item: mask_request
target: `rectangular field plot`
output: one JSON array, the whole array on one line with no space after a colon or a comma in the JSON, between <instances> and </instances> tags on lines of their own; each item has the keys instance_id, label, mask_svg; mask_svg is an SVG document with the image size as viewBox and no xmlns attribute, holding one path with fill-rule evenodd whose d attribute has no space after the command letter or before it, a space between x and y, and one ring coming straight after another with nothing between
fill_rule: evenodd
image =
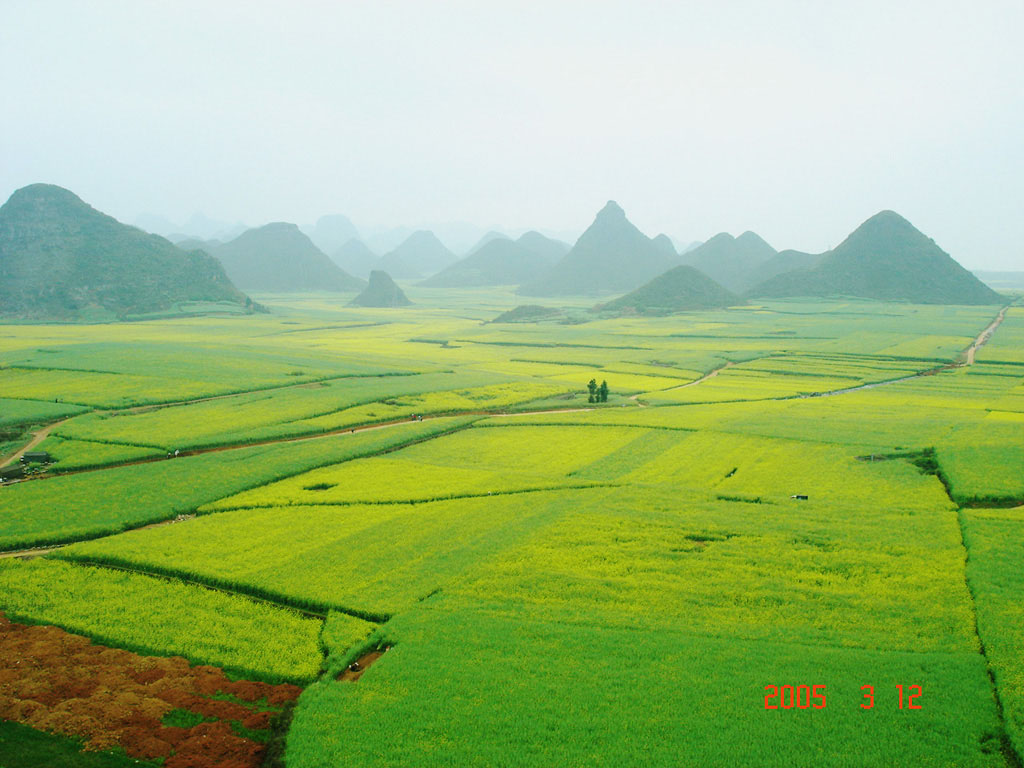
<instances>
[{"instance_id":1,"label":"rectangular field plot","mask_svg":"<svg viewBox=\"0 0 1024 768\"><path fill-rule=\"evenodd\" d=\"M776 502L789 501L792 495L804 495L816 501L859 504L870 510L879 506L902 511L949 509L951 505L939 480L923 473L907 461L866 461L857 458L860 452L850 447L803 441L756 437L705 431L690 434L672 447L622 478L626 482L642 484L666 484Z\"/></svg>"},{"instance_id":2,"label":"rectangular field plot","mask_svg":"<svg viewBox=\"0 0 1024 768\"><path fill-rule=\"evenodd\" d=\"M723 369L714 376L698 384L642 394L642 399L653 404L698 403L794 397L804 394L837 390L862 383L858 379L778 373L740 366L743 364Z\"/></svg>"},{"instance_id":3,"label":"rectangular field plot","mask_svg":"<svg viewBox=\"0 0 1024 768\"><path fill-rule=\"evenodd\" d=\"M357 425L406 418L414 414L445 413L503 407L565 391L563 386L538 382L497 383L494 374L460 374L448 373L338 380L159 409L113 414L89 414L62 425L55 434L81 440L126 442L169 450L234 444L331 431Z\"/></svg>"},{"instance_id":4,"label":"rectangular field plot","mask_svg":"<svg viewBox=\"0 0 1024 768\"><path fill-rule=\"evenodd\" d=\"M471 419L436 419L350 434L218 452L20 483L3 489L3 514L0 518L0 550L53 544L104 535L169 519L217 499L318 467L364 456L464 426Z\"/></svg>"},{"instance_id":5,"label":"rectangular field plot","mask_svg":"<svg viewBox=\"0 0 1024 768\"><path fill-rule=\"evenodd\" d=\"M27 400L0 398L0 428L7 427L14 425L44 423L80 413L86 408L66 403L59 403L51 401Z\"/></svg>"},{"instance_id":6,"label":"rectangular field plot","mask_svg":"<svg viewBox=\"0 0 1024 768\"><path fill-rule=\"evenodd\" d=\"M321 611L332 608L377 619L408 608L435 590L443 588L472 565L495 556L560 515L585 495L604 494L604 488L570 491L551 491L420 503L306 507L276 507L234 511L201 516L181 524L128 533L59 550L58 557L123 565L152 571L175 574Z\"/></svg>"},{"instance_id":7,"label":"rectangular field plot","mask_svg":"<svg viewBox=\"0 0 1024 768\"><path fill-rule=\"evenodd\" d=\"M643 434L644 430L619 427L591 428L510 426L505 428L470 429L382 456L326 467L226 498L204 507L203 511L269 506L416 501L581 485L597 481L575 474L575 470L607 459L620 448Z\"/></svg>"},{"instance_id":8,"label":"rectangular field plot","mask_svg":"<svg viewBox=\"0 0 1024 768\"><path fill-rule=\"evenodd\" d=\"M86 635L101 643L149 655L181 655L192 661L226 668L238 674L271 682L308 682L315 678L322 660L318 643L321 622L284 609L199 587L131 573L73 565L65 562L37 559L25 562L10 558L0 560L0 609L12 620L38 624L54 624L72 632Z\"/></svg>"},{"instance_id":9,"label":"rectangular field plot","mask_svg":"<svg viewBox=\"0 0 1024 768\"><path fill-rule=\"evenodd\" d=\"M984 419L970 425L955 429L937 446L937 458L954 498L962 502L987 500L1001 502L1012 500L1024 503L1024 418L1021 414L1001 412L989 412Z\"/></svg>"},{"instance_id":10,"label":"rectangular field plot","mask_svg":"<svg viewBox=\"0 0 1024 768\"><path fill-rule=\"evenodd\" d=\"M562 515L518 545L488 559L445 587L445 593L470 604L559 617L563 621L641 628L679 628L707 635L779 640L798 636L802 643L910 651L977 651L970 598L964 583L963 551L955 511L949 508L911 514L885 508L795 502L787 506L732 502L660 489L617 488L598 495L574 492Z\"/></svg>"},{"instance_id":11,"label":"rectangular field plot","mask_svg":"<svg viewBox=\"0 0 1024 768\"><path fill-rule=\"evenodd\" d=\"M825 765L843 768L889 768L896 766L1003 768L998 741L999 723L982 657L976 653L904 653L806 646L795 636L771 643L695 636L683 630L646 631L537 618L529 613L502 615L433 597L423 607L390 621L384 632L392 648L355 684L326 679L308 688L300 699L287 744L287 763L294 768L332 768L337 765L388 766L485 765L691 766ZM825 708L765 710L765 685L825 685ZM922 686L922 710L898 709L896 684ZM875 705L869 712L862 709L865 683L874 685Z\"/></svg>"},{"instance_id":12,"label":"rectangular field plot","mask_svg":"<svg viewBox=\"0 0 1024 768\"><path fill-rule=\"evenodd\" d=\"M53 463L47 469L59 472L94 467L115 465L166 454L162 449L109 442L98 442L77 440L64 438L51 434L38 446L37 450L49 452Z\"/></svg>"}]
</instances>

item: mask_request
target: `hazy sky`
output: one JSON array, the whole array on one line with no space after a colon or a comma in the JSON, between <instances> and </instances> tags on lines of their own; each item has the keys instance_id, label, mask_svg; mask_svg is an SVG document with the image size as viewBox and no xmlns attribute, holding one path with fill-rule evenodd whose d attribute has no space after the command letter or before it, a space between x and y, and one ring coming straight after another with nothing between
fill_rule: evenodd
<instances>
[{"instance_id":1,"label":"hazy sky","mask_svg":"<svg viewBox=\"0 0 1024 768\"><path fill-rule=\"evenodd\" d=\"M967 266L1024 270L1024 3L1020 0L823 2L819 0L642 2L232 2L64 2L0 0L0 110L0 197L27 183L46 181L68 187L96 207L129 222L147 211L181 222L198 210L214 218L258 224L273 220L309 222L326 213L344 212L360 227L463 220L484 226L582 231L607 199L616 199L642 230L688 240L753 229L778 248L824 251L878 209L896 209Z\"/></svg>"}]
</instances>

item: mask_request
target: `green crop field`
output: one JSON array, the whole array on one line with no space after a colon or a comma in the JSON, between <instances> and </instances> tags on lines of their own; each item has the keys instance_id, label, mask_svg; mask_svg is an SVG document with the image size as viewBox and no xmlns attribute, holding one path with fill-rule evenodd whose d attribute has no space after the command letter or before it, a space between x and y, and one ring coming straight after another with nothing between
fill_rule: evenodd
<instances>
[{"instance_id":1,"label":"green crop field","mask_svg":"<svg viewBox=\"0 0 1024 768\"><path fill-rule=\"evenodd\" d=\"M108 569L83 567L39 559L23 563L13 559L0 561L0 583L4 613L13 620L56 625L102 642L150 655L183 655L195 662L218 665L236 673L273 682L310 682L316 677L321 661L318 643L321 622L281 608L187 584Z\"/></svg>"},{"instance_id":2,"label":"green crop field","mask_svg":"<svg viewBox=\"0 0 1024 768\"><path fill-rule=\"evenodd\" d=\"M1024 737L1024 309L1015 306L970 362L965 351L994 318L1000 307L915 305L849 299L773 301L673 316L516 323L488 322L521 301L504 287L445 291L403 284L415 305L399 309L349 308L326 294L258 296L270 313L152 320L116 325L22 325L0 337L0 449L10 456L42 428L55 425L38 447L53 459L29 478L0 486L0 549L35 559L0 558L0 611L17 621L54 624L108 645L219 666L237 676L305 685L282 747L287 768L354 766L952 766L1020 768ZM589 380L610 386L608 402L590 402ZM345 669L377 652L356 681ZM571 298L559 305L582 315L588 303Z\"/></svg>"}]
</instances>

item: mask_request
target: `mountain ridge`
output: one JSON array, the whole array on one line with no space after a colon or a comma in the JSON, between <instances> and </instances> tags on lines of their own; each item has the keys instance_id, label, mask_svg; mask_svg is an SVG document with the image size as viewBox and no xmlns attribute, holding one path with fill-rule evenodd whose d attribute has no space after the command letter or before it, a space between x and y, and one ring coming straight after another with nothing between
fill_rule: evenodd
<instances>
[{"instance_id":1,"label":"mountain ridge","mask_svg":"<svg viewBox=\"0 0 1024 768\"><path fill-rule=\"evenodd\" d=\"M234 286L220 263L203 250L183 251L164 238L120 222L88 205L70 190L51 184L33 184L15 191L0 209L0 269L5 277L0 283L0 314L27 319L72 321L84 319L120 319L176 309L183 304L197 302L223 302L251 311L257 307Z\"/></svg>"},{"instance_id":2,"label":"mountain ridge","mask_svg":"<svg viewBox=\"0 0 1024 768\"><path fill-rule=\"evenodd\" d=\"M213 254L221 261L227 273L235 283L251 290L278 292L327 290L343 292L360 290L365 286L365 282L350 275L333 262L294 224L283 222L273 222L244 232L236 238L213 249Z\"/></svg>"},{"instance_id":3,"label":"mountain ridge","mask_svg":"<svg viewBox=\"0 0 1024 768\"><path fill-rule=\"evenodd\" d=\"M871 217L855 229L839 246L821 255L815 266L779 274L751 288L747 295L755 297L821 297L841 295L880 300L932 304L999 304L1005 299L983 283L907 220L894 211L884 210Z\"/></svg>"},{"instance_id":4,"label":"mountain ridge","mask_svg":"<svg viewBox=\"0 0 1024 768\"><path fill-rule=\"evenodd\" d=\"M520 287L519 294L529 296L592 295L630 291L679 262L669 256L663 243L647 237L629 221L623 209L615 201L608 201L568 253L539 278ZM675 249L669 244L673 254Z\"/></svg>"}]
</instances>

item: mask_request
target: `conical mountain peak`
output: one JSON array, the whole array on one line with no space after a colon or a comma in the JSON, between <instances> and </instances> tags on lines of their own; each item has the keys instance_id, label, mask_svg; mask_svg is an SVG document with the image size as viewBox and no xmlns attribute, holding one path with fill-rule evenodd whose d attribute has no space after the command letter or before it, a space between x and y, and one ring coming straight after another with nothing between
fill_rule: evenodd
<instances>
[{"instance_id":1,"label":"conical mountain peak","mask_svg":"<svg viewBox=\"0 0 1024 768\"><path fill-rule=\"evenodd\" d=\"M369 282L365 290L350 302L350 306L385 308L405 306L412 304L401 289L386 272L379 270L371 270L369 278Z\"/></svg>"},{"instance_id":2,"label":"conical mountain peak","mask_svg":"<svg viewBox=\"0 0 1024 768\"><path fill-rule=\"evenodd\" d=\"M752 296L854 296L879 300L934 304L997 304L1005 300L965 269L930 238L897 213L887 210L874 215L858 227L835 249L824 254L812 268L778 274L750 290Z\"/></svg>"},{"instance_id":3,"label":"conical mountain peak","mask_svg":"<svg viewBox=\"0 0 1024 768\"><path fill-rule=\"evenodd\" d=\"M225 302L251 307L251 302L232 285L220 263L202 250L184 252L165 239L128 226L94 209L69 190L51 184L34 184L16 191L0 209L0 257L5 277L0 283L0 312L5 316L37 320L77 320L86 315L110 319L173 310L184 302Z\"/></svg>"},{"instance_id":4,"label":"conical mountain peak","mask_svg":"<svg viewBox=\"0 0 1024 768\"><path fill-rule=\"evenodd\" d=\"M609 201L569 252L542 277L520 287L519 292L524 295L597 295L603 293L629 291L671 267L678 257L671 245L666 248L664 242L650 239L628 220L622 208L613 201Z\"/></svg>"},{"instance_id":5,"label":"conical mountain peak","mask_svg":"<svg viewBox=\"0 0 1024 768\"><path fill-rule=\"evenodd\" d=\"M597 219L603 219L601 218L626 220L626 215L624 209L613 200L609 200L598 214Z\"/></svg>"}]
</instances>

